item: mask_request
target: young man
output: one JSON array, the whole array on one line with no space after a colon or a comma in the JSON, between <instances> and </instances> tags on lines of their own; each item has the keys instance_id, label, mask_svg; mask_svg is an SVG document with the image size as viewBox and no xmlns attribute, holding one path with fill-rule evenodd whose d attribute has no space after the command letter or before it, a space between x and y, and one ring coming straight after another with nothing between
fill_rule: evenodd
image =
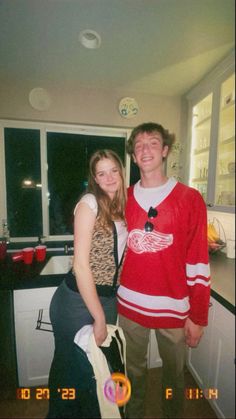
<instances>
[{"instance_id":1,"label":"young man","mask_svg":"<svg viewBox=\"0 0 236 419\"><path fill-rule=\"evenodd\" d=\"M140 181L129 188L126 215L128 230L128 247L121 276L118 297L119 325L123 328L127 346L127 369L132 388L132 395L127 407L128 418L143 418L147 367L146 362L150 329L155 329L159 350L163 363L162 396L164 417L181 417L184 397L184 370L186 346L197 347L203 333L203 328L207 325L210 291L210 276L208 260L207 231L207 213L205 204L198 191L178 182L173 178L167 178L163 164L174 141L174 136L157 123L145 123L133 129L128 142L128 151L140 170Z\"/></svg>"}]
</instances>

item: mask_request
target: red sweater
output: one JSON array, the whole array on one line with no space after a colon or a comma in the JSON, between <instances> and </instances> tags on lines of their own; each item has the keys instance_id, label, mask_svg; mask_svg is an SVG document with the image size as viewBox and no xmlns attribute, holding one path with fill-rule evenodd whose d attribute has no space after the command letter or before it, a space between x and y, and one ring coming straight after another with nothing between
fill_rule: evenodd
<instances>
[{"instance_id":1,"label":"red sweater","mask_svg":"<svg viewBox=\"0 0 236 419\"><path fill-rule=\"evenodd\" d=\"M205 204L198 191L178 182L171 192L156 208L158 212L157 217L150 220L154 226L153 232L144 232L144 226L148 218L147 213L136 201L133 194L133 186L128 189L128 201L126 211L126 216L128 227L128 247L120 280L120 286L118 290L118 310L120 314L146 327L153 328L176 328L183 327L187 316L198 325L207 325L210 291L210 275L208 259L207 230L207 213Z\"/></svg>"}]
</instances>

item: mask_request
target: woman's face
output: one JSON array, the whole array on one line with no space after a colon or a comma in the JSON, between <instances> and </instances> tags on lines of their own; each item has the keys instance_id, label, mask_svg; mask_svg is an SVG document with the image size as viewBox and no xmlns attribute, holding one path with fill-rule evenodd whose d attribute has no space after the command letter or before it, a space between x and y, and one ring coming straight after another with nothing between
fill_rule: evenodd
<instances>
[{"instance_id":1,"label":"woman's face","mask_svg":"<svg viewBox=\"0 0 236 419\"><path fill-rule=\"evenodd\" d=\"M117 163L113 160L108 158L103 158L97 162L96 169L95 180L102 190L108 194L111 199L112 199L120 187L122 181L119 168Z\"/></svg>"}]
</instances>

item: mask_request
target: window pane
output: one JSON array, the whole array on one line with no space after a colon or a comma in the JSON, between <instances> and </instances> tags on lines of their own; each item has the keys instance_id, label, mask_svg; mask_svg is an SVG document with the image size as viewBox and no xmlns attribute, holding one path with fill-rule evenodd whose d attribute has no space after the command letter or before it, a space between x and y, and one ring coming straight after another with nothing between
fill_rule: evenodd
<instances>
[{"instance_id":1,"label":"window pane","mask_svg":"<svg viewBox=\"0 0 236 419\"><path fill-rule=\"evenodd\" d=\"M124 165L125 161L125 138L119 137L111 137L91 136L82 136L87 138L86 144L87 148L87 156L88 160L89 160L91 156L95 151L103 149L110 149L116 152L119 155Z\"/></svg>"},{"instance_id":2,"label":"window pane","mask_svg":"<svg viewBox=\"0 0 236 419\"><path fill-rule=\"evenodd\" d=\"M86 164L87 160L86 155L86 146L85 141L79 139L79 135L63 133L47 133L47 140L48 175L49 203L49 213L50 235L61 235L73 233L73 209L79 196L85 190Z\"/></svg>"},{"instance_id":3,"label":"window pane","mask_svg":"<svg viewBox=\"0 0 236 419\"><path fill-rule=\"evenodd\" d=\"M40 130L5 128L5 148L6 170L7 206L7 214L10 232L11 237L23 237L38 236L42 234L42 208L41 185L40 150Z\"/></svg>"},{"instance_id":4,"label":"window pane","mask_svg":"<svg viewBox=\"0 0 236 419\"><path fill-rule=\"evenodd\" d=\"M73 211L76 203L81 195L85 190L87 185L88 169L89 160L94 151L104 148L108 148L112 149L118 153L124 163L125 151L125 138L110 137L92 136L78 134L56 133L47 133L47 140L48 177L48 186L50 195L49 208L49 213L50 235L58 235L73 234Z\"/></svg>"}]
</instances>

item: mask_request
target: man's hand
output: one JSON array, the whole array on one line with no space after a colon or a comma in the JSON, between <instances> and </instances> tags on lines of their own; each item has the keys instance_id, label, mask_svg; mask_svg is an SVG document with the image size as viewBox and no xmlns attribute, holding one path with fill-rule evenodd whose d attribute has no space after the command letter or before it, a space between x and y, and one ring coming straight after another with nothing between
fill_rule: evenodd
<instances>
[{"instance_id":1,"label":"man's hand","mask_svg":"<svg viewBox=\"0 0 236 419\"><path fill-rule=\"evenodd\" d=\"M199 344L202 334L203 336L204 330L203 332L204 327L196 324L189 318L187 318L184 328L185 334L185 340L186 344L190 347L197 347L197 345Z\"/></svg>"}]
</instances>

